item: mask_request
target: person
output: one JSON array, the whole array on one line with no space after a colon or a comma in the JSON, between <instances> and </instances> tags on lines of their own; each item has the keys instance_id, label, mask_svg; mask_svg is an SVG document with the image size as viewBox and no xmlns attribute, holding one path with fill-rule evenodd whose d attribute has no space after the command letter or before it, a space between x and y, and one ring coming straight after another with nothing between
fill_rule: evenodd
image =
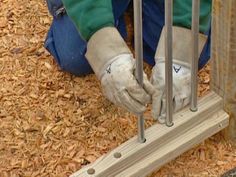
<instances>
[{"instance_id":1,"label":"person","mask_svg":"<svg viewBox=\"0 0 236 177\"><path fill-rule=\"evenodd\" d=\"M129 0L47 0L49 10L53 17L53 20L45 42L45 47L54 57L61 69L77 76L83 76L94 72L101 83L103 92L105 97L116 105L121 106L136 114L140 114L144 112L148 103L152 103L152 114L154 118L159 120L160 123L165 123L165 71L164 38L165 34L164 25L164 0L143 0L143 33L144 61L153 66L150 82L144 72L144 84L142 88L134 77L135 69L135 60L124 39L127 37L126 26L124 18L124 13L133 3ZM190 77L191 47L191 32L192 0L174 0L173 13L173 105L174 111L178 111L190 102ZM210 36L211 0L201 0L199 44L200 49L199 58L199 70L206 64L210 57Z\"/></svg>"}]
</instances>

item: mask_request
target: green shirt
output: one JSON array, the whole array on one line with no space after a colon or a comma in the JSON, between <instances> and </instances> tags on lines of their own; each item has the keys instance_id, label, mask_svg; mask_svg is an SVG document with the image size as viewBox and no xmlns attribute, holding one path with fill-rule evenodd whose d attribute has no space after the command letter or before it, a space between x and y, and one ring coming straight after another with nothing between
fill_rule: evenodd
<instances>
[{"instance_id":1,"label":"green shirt","mask_svg":"<svg viewBox=\"0 0 236 177\"><path fill-rule=\"evenodd\" d=\"M192 21L191 23L192 15L192 0L174 0L174 5L173 9L174 13L174 25L177 26L188 28L190 29L191 27ZM211 12L211 8L212 0L201 0L200 3L201 3L200 10L200 32L204 33L205 32L209 29L210 24Z\"/></svg>"},{"instance_id":2,"label":"green shirt","mask_svg":"<svg viewBox=\"0 0 236 177\"><path fill-rule=\"evenodd\" d=\"M82 37L87 40L97 31L103 27L114 26L114 20L112 6L112 0L62 0L65 7L69 16L75 24ZM174 12L174 25L183 27L187 28L191 28L192 6L192 0L174 0L174 6L173 8ZM211 0L201 0L200 21L200 32L204 32L208 29L210 20L211 8ZM161 1L159 0L152 0L155 1Z\"/></svg>"}]
</instances>

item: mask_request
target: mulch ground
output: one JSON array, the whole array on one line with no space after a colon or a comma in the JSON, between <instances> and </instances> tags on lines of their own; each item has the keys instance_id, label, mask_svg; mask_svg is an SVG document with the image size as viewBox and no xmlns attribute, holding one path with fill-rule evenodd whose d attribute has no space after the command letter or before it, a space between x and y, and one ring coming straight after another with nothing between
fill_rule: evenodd
<instances>
[{"instance_id":1,"label":"mulch ground","mask_svg":"<svg viewBox=\"0 0 236 177\"><path fill-rule=\"evenodd\" d=\"M135 116L113 105L102 96L100 85L94 75L79 78L60 71L53 59L43 48L44 39L52 18L48 14L45 1L39 0L29 1L1 0L0 5L0 177L25 177L68 176L101 156L136 134L136 120ZM196 147L185 153L156 172L152 176L174 177L191 176L217 176L236 166L236 149L219 134L217 134ZM209 90L209 64L200 73L199 95L205 95ZM151 126L154 122L150 118L146 122L146 126ZM150 72L150 68L146 66L146 70Z\"/></svg>"}]
</instances>

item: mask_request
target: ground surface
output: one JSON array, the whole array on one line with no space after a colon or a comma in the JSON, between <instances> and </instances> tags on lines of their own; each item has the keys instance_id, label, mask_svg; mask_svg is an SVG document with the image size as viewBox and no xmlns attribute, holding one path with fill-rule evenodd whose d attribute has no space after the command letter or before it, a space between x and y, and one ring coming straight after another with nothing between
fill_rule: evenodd
<instances>
[{"instance_id":1,"label":"ground surface","mask_svg":"<svg viewBox=\"0 0 236 177\"><path fill-rule=\"evenodd\" d=\"M97 79L92 75L82 78L77 78L66 73L61 72L53 61L51 56L43 49L43 41L51 20L47 11L45 2L41 0L28 1L2 0L0 4L0 122L0 176L5 177L66 176L78 170L83 166L91 162L136 134L136 118L123 110L114 106L103 97ZM175 177L190 176L218 176L224 172L236 166L236 149L219 135L216 135L205 142L182 155L178 158L165 166L151 177L160 176L171 176ZM209 66L200 73L200 95L205 94L209 88ZM147 127L153 123L151 119L147 121Z\"/></svg>"}]
</instances>

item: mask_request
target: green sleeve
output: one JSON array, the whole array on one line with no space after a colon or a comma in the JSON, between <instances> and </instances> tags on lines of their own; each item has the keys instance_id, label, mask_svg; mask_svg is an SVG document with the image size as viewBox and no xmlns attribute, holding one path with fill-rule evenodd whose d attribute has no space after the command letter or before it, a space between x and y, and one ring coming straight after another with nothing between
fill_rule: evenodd
<instances>
[{"instance_id":1,"label":"green sleeve","mask_svg":"<svg viewBox=\"0 0 236 177\"><path fill-rule=\"evenodd\" d=\"M82 37L86 40L90 40L89 39L95 32L104 27L113 26L114 26L114 20L112 8L112 4L111 0L62 0L65 7L68 15L72 20L75 24Z\"/></svg>"},{"instance_id":2,"label":"green sleeve","mask_svg":"<svg viewBox=\"0 0 236 177\"><path fill-rule=\"evenodd\" d=\"M179 26L191 29L192 10L192 0L174 0L174 24L175 26ZM211 14L211 8L212 0L201 0L200 18L200 32L204 33L205 32L209 29Z\"/></svg>"}]
</instances>

